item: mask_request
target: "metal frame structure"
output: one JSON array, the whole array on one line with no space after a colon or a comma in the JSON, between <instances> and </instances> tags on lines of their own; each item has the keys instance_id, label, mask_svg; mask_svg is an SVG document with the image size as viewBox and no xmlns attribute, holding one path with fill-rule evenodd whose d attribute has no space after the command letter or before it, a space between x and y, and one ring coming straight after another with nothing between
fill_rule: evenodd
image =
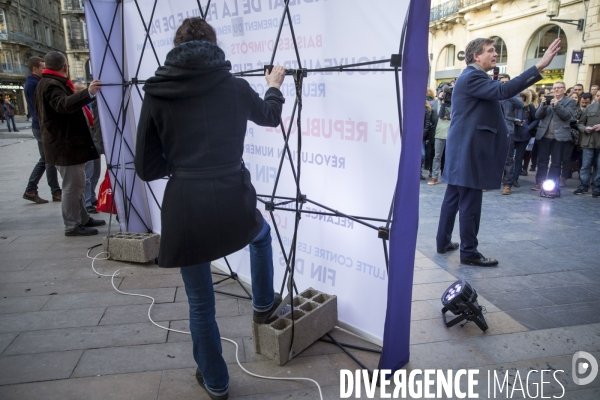
<instances>
[{"instance_id":1,"label":"metal frame structure","mask_svg":"<svg viewBox=\"0 0 600 400\"><path fill-rule=\"evenodd\" d=\"M389 253L388 244L393 208L393 198L389 213L386 219L350 215L316 202L301 191L301 159L302 135L297 135L297 160L293 159L290 147L290 141L293 123L297 124L298 132L301 132L302 96L303 81L309 73L328 72L365 71L364 67L375 65L383 65L379 68L369 68L368 72L389 72L394 73L400 132L402 137L402 108L400 82L401 60L407 21L404 21L399 54L393 54L389 59L314 69L303 68L294 30L292 18L289 8L289 0L284 0L285 5L281 20L287 19L294 47L298 68L286 71L286 75L293 75L296 95L289 126L280 123L284 144L273 189L270 194L258 194L257 198L269 213L286 265L286 270L281 286L281 293L288 286L288 296L285 301L292 305L293 293L299 293L294 281L294 267L296 260L296 246L300 221L303 214L343 217L374 230L382 241L386 267L389 274ZM106 98L100 91L98 101L103 101L109 113L110 118L116 127L111 151L107 153L107 167L113 179L122 194L125 224L127 228L130 219L135 213L143 223L148 232L152 232L151 227L144 221L143 212L133 205L132 197L137 185L144 185L135 174L131 183L127 182L125 171L135 171L132 161L126 162L125 158L133 159L134 151L125 140L124 135L131 98L136 93L143 99L140 85L146 81L138 79L142 61L148 44L159 66L162 65L150 37L150 26L144 18L138 0L133 0L145 30L145 39L135 74L131 79L126 79L124 38L122 38L121 54L116 55L109 43L120 19L120 31L124 32L124 10L122 0L115 0L115 7L110 27L107 32L103 26L93 0L87 0L87 18L96 18L106 44L99 70L94 73L96 79L101 79L107 58L112 57L119 70L122 82L102 83L104 87L116 86L121 88L121 103L118 114L111 112ZM284 211L293 213L295 217L294 230L289 252L286 250L274 217L274 211ZM280 196L277 192L286 155L289 161L296 188L294 196ZM264 69L256 69L232 74L239 77L264 77ZM234 295L239 298L251 299L250 295L240 282L225 258L231 274L219 274L227 277L214 284L230 279L237 281L247 293L249 297ZM336 344L363 368L368 369L344 348L358 348L338 342L329 335L330 343ZM275 44L268 69L274 64L279 41L284 24L280 23ZM211 4L210 0L204 9L198 0L199 16L205 19ZM150 185L146 186L160 210L161 205ZM304 210L305 204L312 204L326 211ZM154 1L149 21L153 20L158 0ZM292 333L294 328L294 321L292 312ZM111 227L112 214L109 223L109 235Z\"/></svg>"}]
</instances>

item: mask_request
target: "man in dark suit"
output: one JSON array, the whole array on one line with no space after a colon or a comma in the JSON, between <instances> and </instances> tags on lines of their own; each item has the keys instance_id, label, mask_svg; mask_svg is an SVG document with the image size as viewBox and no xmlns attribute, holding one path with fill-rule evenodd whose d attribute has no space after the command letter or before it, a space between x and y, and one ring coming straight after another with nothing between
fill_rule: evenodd
<instances>
[{"instance_id":1,"label":"man in dark suit","mask_svg":"<svg viewBox=\"0 0 600 400\"><path fill-rule=\"evenodd\" d=\"M445 170L442 179L448 184L442 206L436 241L438 254L458 249L459 245L451 241L456 215L460 210L460 253L461 263L480 266L494 266L498 264L497 260L484 257L477 249L478 244L477 237L480 220L483 189L499 189L508 152L510 140L499 100L509 99L542 78L539 72L548 66L560 48L560 39L555 40L538 63L520 75L503 84L490 78L487 72L496 66L496 53L493 39L480 38L472 41L467 45L465 59L467 67L457 80L452 97L453 106L451 116L452 122L447 139Z\"/></svg>"}]
</instances>

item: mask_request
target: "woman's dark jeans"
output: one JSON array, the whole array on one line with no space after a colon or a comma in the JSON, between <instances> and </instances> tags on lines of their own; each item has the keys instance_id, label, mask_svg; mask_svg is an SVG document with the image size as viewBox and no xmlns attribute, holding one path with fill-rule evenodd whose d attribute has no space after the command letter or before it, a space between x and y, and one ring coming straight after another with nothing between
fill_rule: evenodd
<instances>
[{"instance_id":1,"label":"woman's dark jeans","mask_svg":"<svg viewBox=\"0 0 600 400\"><path fill-rule=\"evenodd\" d=\"M181 268L182 275L188 300L190 312L190 328L193 345L193 356L203 376L206 388L215 395L227 394L229 378L226 364L222 356L222 349L219 330L215 318L215 299L210 264L210 262ZM249 245L250 255L253 302L253 308L257 311L262 311L270 309L274 302L272 250L270 228L265 220L262 230Z\"/></svg>"}]
</instances>

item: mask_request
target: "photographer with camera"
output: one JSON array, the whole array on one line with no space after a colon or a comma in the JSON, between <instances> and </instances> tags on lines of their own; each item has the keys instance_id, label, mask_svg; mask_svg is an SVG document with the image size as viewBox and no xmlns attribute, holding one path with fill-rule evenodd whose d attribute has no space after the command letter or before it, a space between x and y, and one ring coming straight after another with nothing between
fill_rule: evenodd
<instances>
[{"instance_id":1,"label":"photographer with camera","mask_svg":"<svg viewBox=\"0 0 600 400\"><path fill-rule=\"evenodd\" d=\"M444 85L438 94L438 99L432 103L432 106L439 108L438 119L436 126L434 141L434 156L432 164L432 173L430 181L429 179L428 185L434 185L440 183L439 177L442 164L442 159L445 149L447 136L451 121L451 95L453 87L451 86L447 93L443 90L448 86Z\"/></svg>"},{"instance_id":2,"label":"photographer with camera","mask_svg":"<svg viewBox=\"0 0 600 400\"><path fill-rule=\"evenodd\" d=\"M498 81L491 80L487 72L492 70L496 65L497 54L494 46L495 40L487 38L478 38L469 42L464 53L467 66L456 82L452 95L452 122L447 136L446 158L443 180L448 184L441 208L440 218L436 240L438 253L445 253L459 248L459 244L451 241L456 215L460 211L460 259L462 264L490 267L498 265L498 260L484 257L477 249L478 245L477 237L481 215L482 193L484 189L497 189L500 185L510 142L500 102L516 95L542 78L540 72L547 67L560 49L560 39L556 39L548 48L538 63L520 75L503 84Z\"/></svg>"},{"instance_id":3,"label":"photographer with camera","mask_svg":"<svg viewBox=\"0 0 600 400\"><path fill-rule=\"evenodd\" d=\"M536 112L536 119L540 120L536 135L536 140L538 144L538 166L536 176L536 183L532 190L540 190L542 184L546 179L550 179L554 180L558 183L560 175L564 148L572 139L570 125L570 121L576 110L577 104L575 100L565 96L566 86L564 82L559 81L554 83L552 91L553 95L547 95L543 97L540 106ZM548 169L550 158L552 162L550 169Z\"/></svg>"}]
</instances>

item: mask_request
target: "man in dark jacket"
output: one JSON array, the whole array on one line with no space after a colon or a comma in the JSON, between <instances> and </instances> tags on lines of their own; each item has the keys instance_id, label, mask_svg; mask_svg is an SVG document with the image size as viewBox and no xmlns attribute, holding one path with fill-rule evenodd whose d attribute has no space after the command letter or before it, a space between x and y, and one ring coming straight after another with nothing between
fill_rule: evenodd
<instances>
[{"instance_id":1,"label":"man in dark jacket","mask_svg":"<svg viewBox=\"0 0 600 400\"><path fill-rule=\"evenodd\" d=\"M477 237L480 221L483 189L497 189L500 185L509 146L508 130L505 123L499 100L508 99L516 95L522 90L541 79L540 71L548 66L560 48L560 40L556 40L551 44L541 60L536 65L510 81L502 84L498 81L493 81L487 73L495 67L497 54L494 47L494 40L481 38L471 41L466 48L466 62L468 66L457 80L453 94L452 123L447 137L446 160L443 179L448 185L442 206L437 236L437 252L442 253L459 248L458 243L450 242L457 212L460 210L460 257L463 264L482 266L494 266L498 264L497 260L484 257L477 249L478 244Z\"/></svg>"},{"instance_id":2,"label":"man in dark jacket","mask_svg":"<svg viewBox=\"0 0 600 400\"><path fill-rule=\"evenodd\" d=\"M516 110L520 109L524 106L519 95L517 95L509 99L501 101L505 121L509 134L510 143L507 157L504 169L503 187L502 194L505 195L510 195L514 181L513 180L513 176L515 164L514 153L514 136L516 117ZM501 83L505 83L510 80L510 76L507 74L501 74L499 78Z\"/></svg>"},{"instance_id":3,"label":"man in dark jacket","mask_svg":"<svg viewBox=\"0 0 600 400\"><path fill-rule=\"evenodd\" d=\"M105 225L105 221L94 220L87 212L83 195L85 184L84 166L86 162L99 157L91 137L89 122L91 115L87 115L83 107L93 100L97 92L101 90L101 83L98 79L91 83L88 89L76 94L68 77L68 66L66 57L60 52L52 51L45 56L45 67L35 93L35 104L39 119L42 136L42 141L47 162L56 166L63 179L62 210L66 236L87 236L99 233L93 226Z\"/></svg>"},{"instance_id":4,"label":"man in dark jacket","mask_svg":"<svg viewBox=\"0 0 600 400\"><path fill-rule=\"evenodd\" d=\"M46 173L47 181L51 191L53 201L61 201L62 194L57 177L57 171L54 165L46 163L43 148L41 134L38 117L34 105L34 95L38 84L42 76L42 72L45 67L44 59L38 57L31 57L28 61L28 66L31 73L27 78L24 89L27 105L32 121L32 132L38 143L38 147L40 158L36 164L32 172L23 197L25 199L39 204L49 202L39 197L38 192L38 184L44 172Z\"/></svg>"},{"instance_id":5,"label":"man in dark jacket","mask_svg":"<svg viewBox=\"0 0 600 400\"><path fill-rule=\"evenodd\" d=\"M592 166L595 168L595 174L592 180L592 196L596 198L600 197L600 103L596 102L586 107L585 111L582 116L579 122L578 127L582 135L581 146L583 150L582 159L582 166L580 172L580 184L577 190L574 191L574 194L583 194L587 193L590 185L591 173Z\"/></svg>"},{"instance_id":6,"label":"man in dark jacket","mask_svg":"<svg viewBox=\"0 0 600 400\"><path fill-rule=\"evenodd\" d=\"M10 133L11 129L10 124L12 120L12 122L13 130L16 132L20 131L16 128L14 116L14 105L11 103L9 98L4 98L3 110L7 120L7 126Z\"/></svg>"}]
</instances>

